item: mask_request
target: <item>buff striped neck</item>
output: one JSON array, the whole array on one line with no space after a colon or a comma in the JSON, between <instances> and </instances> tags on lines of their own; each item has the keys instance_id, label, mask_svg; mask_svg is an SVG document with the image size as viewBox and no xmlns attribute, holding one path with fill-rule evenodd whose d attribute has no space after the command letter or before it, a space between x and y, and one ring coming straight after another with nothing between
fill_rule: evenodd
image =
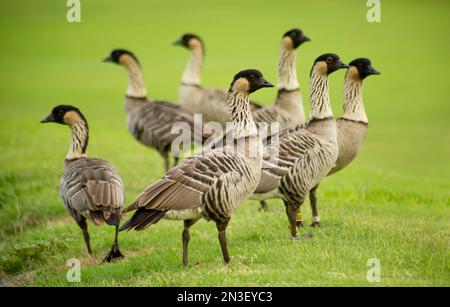
<instances>
[{"instance_id":1,"label":"buff striped neck","mask_svg":"<svg viewBox=\"0 0 450 307\"><path fill-rule=\"evenodd\" d=\"M252 117L249 105L250 100L248 93L240 91L230 91L228 99L228 107L230 112L231 118L233 125L233 138L237 139L250 136L257 136L257 129Z\"/></svg>"},{"instance_id":2,"label":"buff striped neck","mask_svg":"<svg viewBox=\"0 0 450 307\"><path fill-rule=\"evenodd\" d=\"M133 59L130 57L128 61L124 65L128 72L128 86L126 94L127 96L137 98L145 98L147 95L147 91L146 89L142 72L140 65Z\"/></svg>"},{"instance_id":3,"label":"buff striped neck","mask_svg":"<svg viewBox=\"0 0 450 307\"><path fill-rule=\"evenodd\" d=\"M203 51L201 45L191 49L191 55L182 77L182 84L192 86L201 86L201 78L200 76L203 63Z\"/></svg>"},{"instance_id":4,"label":"buff striped neck","mask_svg":"<svg viewBox=\"0 0 450 307\"><path fill-rule=\"evenodd\" d=\"M72 143L68 153L66 157L67 160L75 159L83 157L86 157L86 152L88 144L89 134L89 130L87 122L86 122L80 118L80 120L70 125L72 132Z\"/></svg>"},{"instance_id":5,"label":"buff striped neck","mask_svg":"<svg viewBox=\"0 0 450 307\"><path fill-rule=\"evenodd\" d=\"M365 110L363 100L362 80L358 79L352 78L347 75L346 78L344 88L344 113L342 117L346 119L367 123L368 123L368 119Z\"/></svg>"},{"instance_id":6,"label":"buff striped neck","mask_svg":"<svg viewBox=\"0 0 450 307\"><path fill-rule=\"evenodd\" d=\"M296 49L289 49L282 45L279 56L278 65L278 90L284 90L291 91L299 89L299 85L297 77L296 59L297 51Z\"/></svg>"},{"instance_id":7,"label":"buff striped neck","mask_svg":"<svg viewBox=\"0 0 450 307\"><path fill-rule=\"evenodd\" d=\"M322 72L316 67L314 67L311 73L310 82L310 92L311 114L310 119L323 119L333 117L333 115L331 107L329 94L328 75Z\"/></svg>"}]
</instances>

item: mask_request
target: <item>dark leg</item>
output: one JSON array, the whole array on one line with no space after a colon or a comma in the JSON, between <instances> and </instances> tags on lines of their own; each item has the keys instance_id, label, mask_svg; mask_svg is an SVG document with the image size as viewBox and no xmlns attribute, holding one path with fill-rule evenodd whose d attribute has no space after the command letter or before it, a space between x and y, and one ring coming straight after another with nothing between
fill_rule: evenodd
<instances>
[{"instance_id":1,"label":"dark leg","mask_svg":"<svg viewBox=\"0 0 450 307\"><path fill-rule=\"evenodd\" d=\"M314 227L320 227L320 218L317 207L317 198L316 193L319 185L317 185L310 191L309 195L311 208L312 210L313 220L311 226Z\"/></svg>"},{"instance_id":2,"label":"dark leg","mask_svg":"<svg viewBox=\"0 0 450 307\"><path fill-rule=\"evenodd\" d=\"M266 211L265 212L269 211L269 208L267 203L264 199L263 201L260 201L260 209L258 210L262 211Z\"/></svg>"},{"instance_id":3,"label":"dark leg","mask_svg":"<svg viewBox=\"0 0 450 307\"><path fill-rule=\"evenodd\" d=\"M189 264L188 253L188 246L190 239L189 228L198 221L196 220L185 220L184 223L184 229L182 234L183 254L183 265L186 266Z\"/></svg>"},{"instance_id":4,"label":"dark leg","mask_svg":"<svg viewBox=\"0 0 450 307\"><path fill-rule=\"evenodd\" d=\"M229 218L228 220L219 222L216 222L216 224L218 232L218 236L222 251L223 257L225 263L229 263L230 262L230 258L227 245L226 233L226 229L228 225L229 221Z\"/></svg>"},{"instance_id":5,"label":"dark leg","mask_svg":"<svg viewBox=\"0 0 450 307\"><path fill-rule=\"evenodd\" d=\"M174 165L175 167L178 163L180 158L178 157L174 157Z\"/></svg>"},{"instance_id":6,"label":"dark leg","mask_svg":"<svg viewBox=\"0 0 450 307\"><path fill-rule=\"evenodd\" d=\"M110 262L114 259L120 258L124 258L124 256L120 251L118 241L118 239L119 225L116 225L115 228L115 237L114 242L112 248L105 258L104 261L105 262Z\"/></svg>"},{"instance_id":7,"label":"dark leg","mask_svg":"<svg viewBox=\"0 0 450 307\"><path fill-rule=\"evenodd\" d=\"M164 152L160 153L164 161L164 165L166 173L170 168L170 165L169 156L168 152Z\"/></svg>"},{"instance_id":8,"label":"dark leg","mask_svg":"<svg viewBox=\"0 0 450 307\"><path fill-rule=\"evenodd\" d=\"M296 215L296 227L299 228L303 227L303 216L300 209L299 209Z\"/></svg>"},{"instance_id":9,"label":"dark leg","mask_svg":"<svg viewBox=\"0 0 450 307\"><path fill-rule=\"evenodd\" d=\"M90 237L88 231L88 226L85 218L84 217L80 219L82 220L77 221L78 226L80 227L83 233L83 235L87 250L89 255L93 255L92 254L90 243Z\"/></svg>"},{"instance_id":10,"label":"dark leg","mask_svg":"<svg viewBox=\"0 0 450 307\"><path fill-rule=\"evenodd\" d=\"M289 221L290 227L291 236L293 240L298 240L299 236L297 232L297 224L296 226L297 221L296 219L297 213L299 209L299 206L293 205L292 204L287 202L288 201L284 201L284 202L286 209L286 213Z\"/></svg>"}]
</instances>

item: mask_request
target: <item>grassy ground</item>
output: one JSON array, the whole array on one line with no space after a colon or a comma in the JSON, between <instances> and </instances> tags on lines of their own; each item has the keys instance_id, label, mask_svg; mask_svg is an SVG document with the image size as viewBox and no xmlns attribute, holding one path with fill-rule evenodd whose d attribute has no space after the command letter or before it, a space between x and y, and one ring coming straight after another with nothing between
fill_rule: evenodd
<instances>
[{"instance_id":1,"label":"grassy ground","mask_svg":"<svg viewBox=\"0 0 450 307\"><path fill-rule=\"evenodd\" d=\"M64 1L2 1L0 28L2 40L0 52L0 254L0 285L67 285L65 260L74 257L82 260L82 285L373 285L366 281L368 258L380 258L383 286L404 285L450 285L450 202L450 148L448 88L450 5L447 1L382 1L382 23L367 23L365 1L214 1L131 1L82 1L82 23L73 25L66 22ZM347 62L359 56L368 56L383 75L369 78L365 84L365 102L370 121L369 137L360 156L348 169L324 181L319 193L323 229L304 228L303 232L313 232L314 238L293 242L288 239L287 221L280 201L270 201L274 212L257 212L257 203L249 201L241 204L228 229L232 264L223 265L213 223L200 222L192 228L191 255L192 266L184 269L181 264L181 223L163 221L148 232L121 234L121 245L128 258L119 263L103 265L97 264L111 245L112 229L107 227L90 228L96 259L87 259L79 229L67 215L58 195L58 185L65 154L70 142L68 128L52 125L42 127L39 122L57 103L72 104L79 106L90 121L91 141L88 153L111 161L117 168L126 184L126 201L131 202L142 189L163 174L162 161L155 152L136 143L126 130L122 103L127 80L124 69L99 62L116 46L134 50L142 62L150 96L176 101L178 84L188 53L170 45L181 33L189 31L200 34L206 42L207 56L203 79L205 85L226 87L237 70L254 67L262 70L269 81L276 81L277 50L282 33L292 27L301 27L314 41L301 47L299 54L299 74L302 87L307 94L309 69L314 58L323 52L336 52ZM331 76L331 97L336 115L341 113L343 72ZM252 98L267 104L273 102L275 90L263 90ZM304 204L306 221L310 221L309 205Z\"/></svg>"}]
</instances>

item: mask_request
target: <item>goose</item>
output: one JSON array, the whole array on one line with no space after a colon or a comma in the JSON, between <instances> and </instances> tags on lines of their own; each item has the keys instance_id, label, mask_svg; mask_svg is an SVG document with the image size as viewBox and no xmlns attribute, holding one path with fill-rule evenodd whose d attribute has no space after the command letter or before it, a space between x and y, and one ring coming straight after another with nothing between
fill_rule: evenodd
<instances>
[{"instance_id":1,"label":"goose","mask_svg":"<svg viewBox=\"0 0 450 307\"><path fill-rule=\"evenodd\" d=\"M363 102L363 95L362 91L364 79L371 75L379 75L380 72L373 68L370 60L366 58L358 58L349 63L349 68L345 77L344 90L344 114L340 117L336 119L338 144L339 148L339 152L336 164L330 171L327 176L334 174L345 168L355 159L359 152L363 143L367 136L368 128L368 121ZM316 193L319 185L317 185L310 191L309 195L313 216L313 221L311 226L316 227L320 227L320 218L317 207L317 198Z\"/></svg>"},{"instance_id":2,"label":"goose","mask_svg":"<svg viewBox=\"0 0 450 307\"><path fill-rule=\"evenodd\" d=\"M312 40L304 34L302 30L295 28L286 32L283 36L280 48L278 63L278 93L275 102L272 106L262 108L253 112L254 122L261 123L270 123L274 122L278 123L278 131L282 131L289 128L304 124L305 120L302 95L300 91L297 75L296 59L297 55L297 48L304 43ZM266 202L262 200L260 209L268 212L268 206ZM268 135L274 133L269 130Z\"/></svg>"},{"instance_id":3,"label":"goose","mask_svg":"<svg viewBox=\"0 0 450 307\"><path fill-rule=\"evenodd\" d=\"M103 261L109 262L114 259L123 257L118 245L118 229L121 217L121 209L124 203L124 185L115 168L107 161L100 159L87 157L86 153L89 137L88 121L78 108L70 105L57 105L41 123L56 123L70 126L72 133L72 144L66 157L64 165L64 172L60 184L60 194L67 210L74 219L82 231L88 254L92 255L88 230L87 220L91 220L96 225L106 224L115 226L115 236L112 248Z\"/></svg>"},{"instance_id":4,"label":"goose","mask_svg":"<svg viewBox=\"0 0 450 307\"><path fill-rule=\"evenodd\" d=\"M228 91L228 105L234 126L233 131L234 144L217 149L208 150L189 157L171 170L161 179L145 189L129 207L125 208L123 212L135 211L132 217L124 223L120 230L143 230L156 223L162 218L184 221L184 229L182 234L183 250L183 264L188 266L188 244L190 239L189 228L201 218L214 221L216 225L224 262L228 263L230 259L227 246L226 231L228 224L233 213L241 201L249 197L256 188L261 174L262 156L262 141L258 136L256 126L252 118L249 105L249 94L261 88L268 87L273 87L258 70L251 69L241 71L235 75Z\"/></svg>"},{"instance_id":5,"label":"goose","mask_svg":"<svg viewBox=\"0 0 450 307\"><path fill-rule=\"evenodd\" d=\"M193 114L189 111L179 106L169 102L156 100L154 101L147 100L147 93L140 64L137 58L132 52L122 49L115 49L111 53L104 61L118 64L126 68L128 72L128 86L125 98L125 109L127 117L127 125L130 132L137 141L149 147L156 149L162 157L164 161L165 170L168 171L170 167L169 154L172 143L179 135L171 133L173 124L182 122L188 124L191 130L197 136L193 139L202 140L206 137L198 134L197 129L194 129L194 123ZM174 156L174 165L178 164L178 157Z\"/></svg>"},{"instance_id":6,"label":"goose","mask_svg":"<svg viewBox=\"0 0 450 307\"><path fill-rule=\"evenodd\" d=\"M329 53L319 56L314 62L310 76L310 93L311 113L309 122L304 128L293 129L281 137L279 141L268 147L264 159L264 166L261 178L253 198L259 200L278 197L283 199L290 226L291 235L294 240L298 238L297 230L299 215L299 209L308 194L335 165L338 155L338 150L336 124L332 111L329 97L328 82L328 75L342 68L348 68L336 54ZM274 155L275 151L279 154Z\"/></svg>"},{"instance_id":7,"label":"goose","mask_svg":"<svg viewBox=\"0 0 450 307\"><path fill-rule=\"evenodd\" d=\"M172 44L184 47L192 51L187 65L183 73L179 89L179 104L194 113L201 113L204 122L217 122L224 126L230 120L230 116L227 105L228 93L222 89L204 88L201 85L201 72L204 60L204 55L205 49L203 40L197 35L189 33L183 35ZM250 107L251 111L262 108L257 103L250 101Z\"/></svg>"}]
</instances>

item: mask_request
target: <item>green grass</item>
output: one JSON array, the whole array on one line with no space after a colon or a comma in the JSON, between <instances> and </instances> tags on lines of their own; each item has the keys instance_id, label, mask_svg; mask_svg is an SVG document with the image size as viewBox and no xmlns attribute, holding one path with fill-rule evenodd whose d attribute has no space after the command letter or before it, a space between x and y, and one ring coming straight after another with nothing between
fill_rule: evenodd
<instances>
[{"instance_id":1,"label":"green grass","mask_svg":"<svg viewBox=\"0 0 450 307\"><path fill-rule=\"evenodd\" d=\"M0 16L1 49L0 56L0 285L67 285L65 261L73 257L82 259L82 285L198 285L205 286L236 285L375 285L366 282L367 260L375 257L381 260L382 280L380 286L409 285L450 285L450 176L449 89L448 85L450 5L447 1L382 1L382 23L367 23L365 1L212 1L129 1L82 1L82 23L67 24L65 1L3 1ZM127 257L122 262L104 265L97 264L110 247L113 228L90 226L96 260L87 259L80 230L66 213L58 194L59 177L70 141L68 128L54 125L42 127L38 122L57 104L75 104L84 112L90 122L91 134L89 155L105 158L114 164L125 182L127 203L131 202L141 190L163 174L162 161L156 153L138 144L127 132L124 119L123 98L127 79L124 69L99 62L116 46L132 49L142 62L150 96L176 101L178 83L188 56L186 51L169 45L185 31L197 33L206 41L207 57L203 75L204 85L226 87L236 71L246 68L259 68L269 81L276 82L276 61L281 34L293 27L300 27L314 40L300 48L298 71L304 95L308 93L308 72L315 57L325 52L337 52L346 63L357 57L368 56L383 75L366 80L364 97L370 124L369 136L359 157L347 170L324 180L319 193L319 208L324 225L322 229L305 228L302 232L313 232L314 238L293 242L288 239L287 221L280 201L270 201L274 212L264 213L257 211L257 202L247 201L240 206L229 226L229 244L232 260L230 265L223 265L214 223L199 222L192 228L190 249L192 266L184 269L181 264L181 222L164 221L142 233L121 234L121 246ZM335 114L341 115L343 72L331 76L331 96ZM254 94L255 99L269 105L275 97L275 90L264 90ZM304 203L306 222L310 221L309 205Z\"/></svg>"}]
</instances>

